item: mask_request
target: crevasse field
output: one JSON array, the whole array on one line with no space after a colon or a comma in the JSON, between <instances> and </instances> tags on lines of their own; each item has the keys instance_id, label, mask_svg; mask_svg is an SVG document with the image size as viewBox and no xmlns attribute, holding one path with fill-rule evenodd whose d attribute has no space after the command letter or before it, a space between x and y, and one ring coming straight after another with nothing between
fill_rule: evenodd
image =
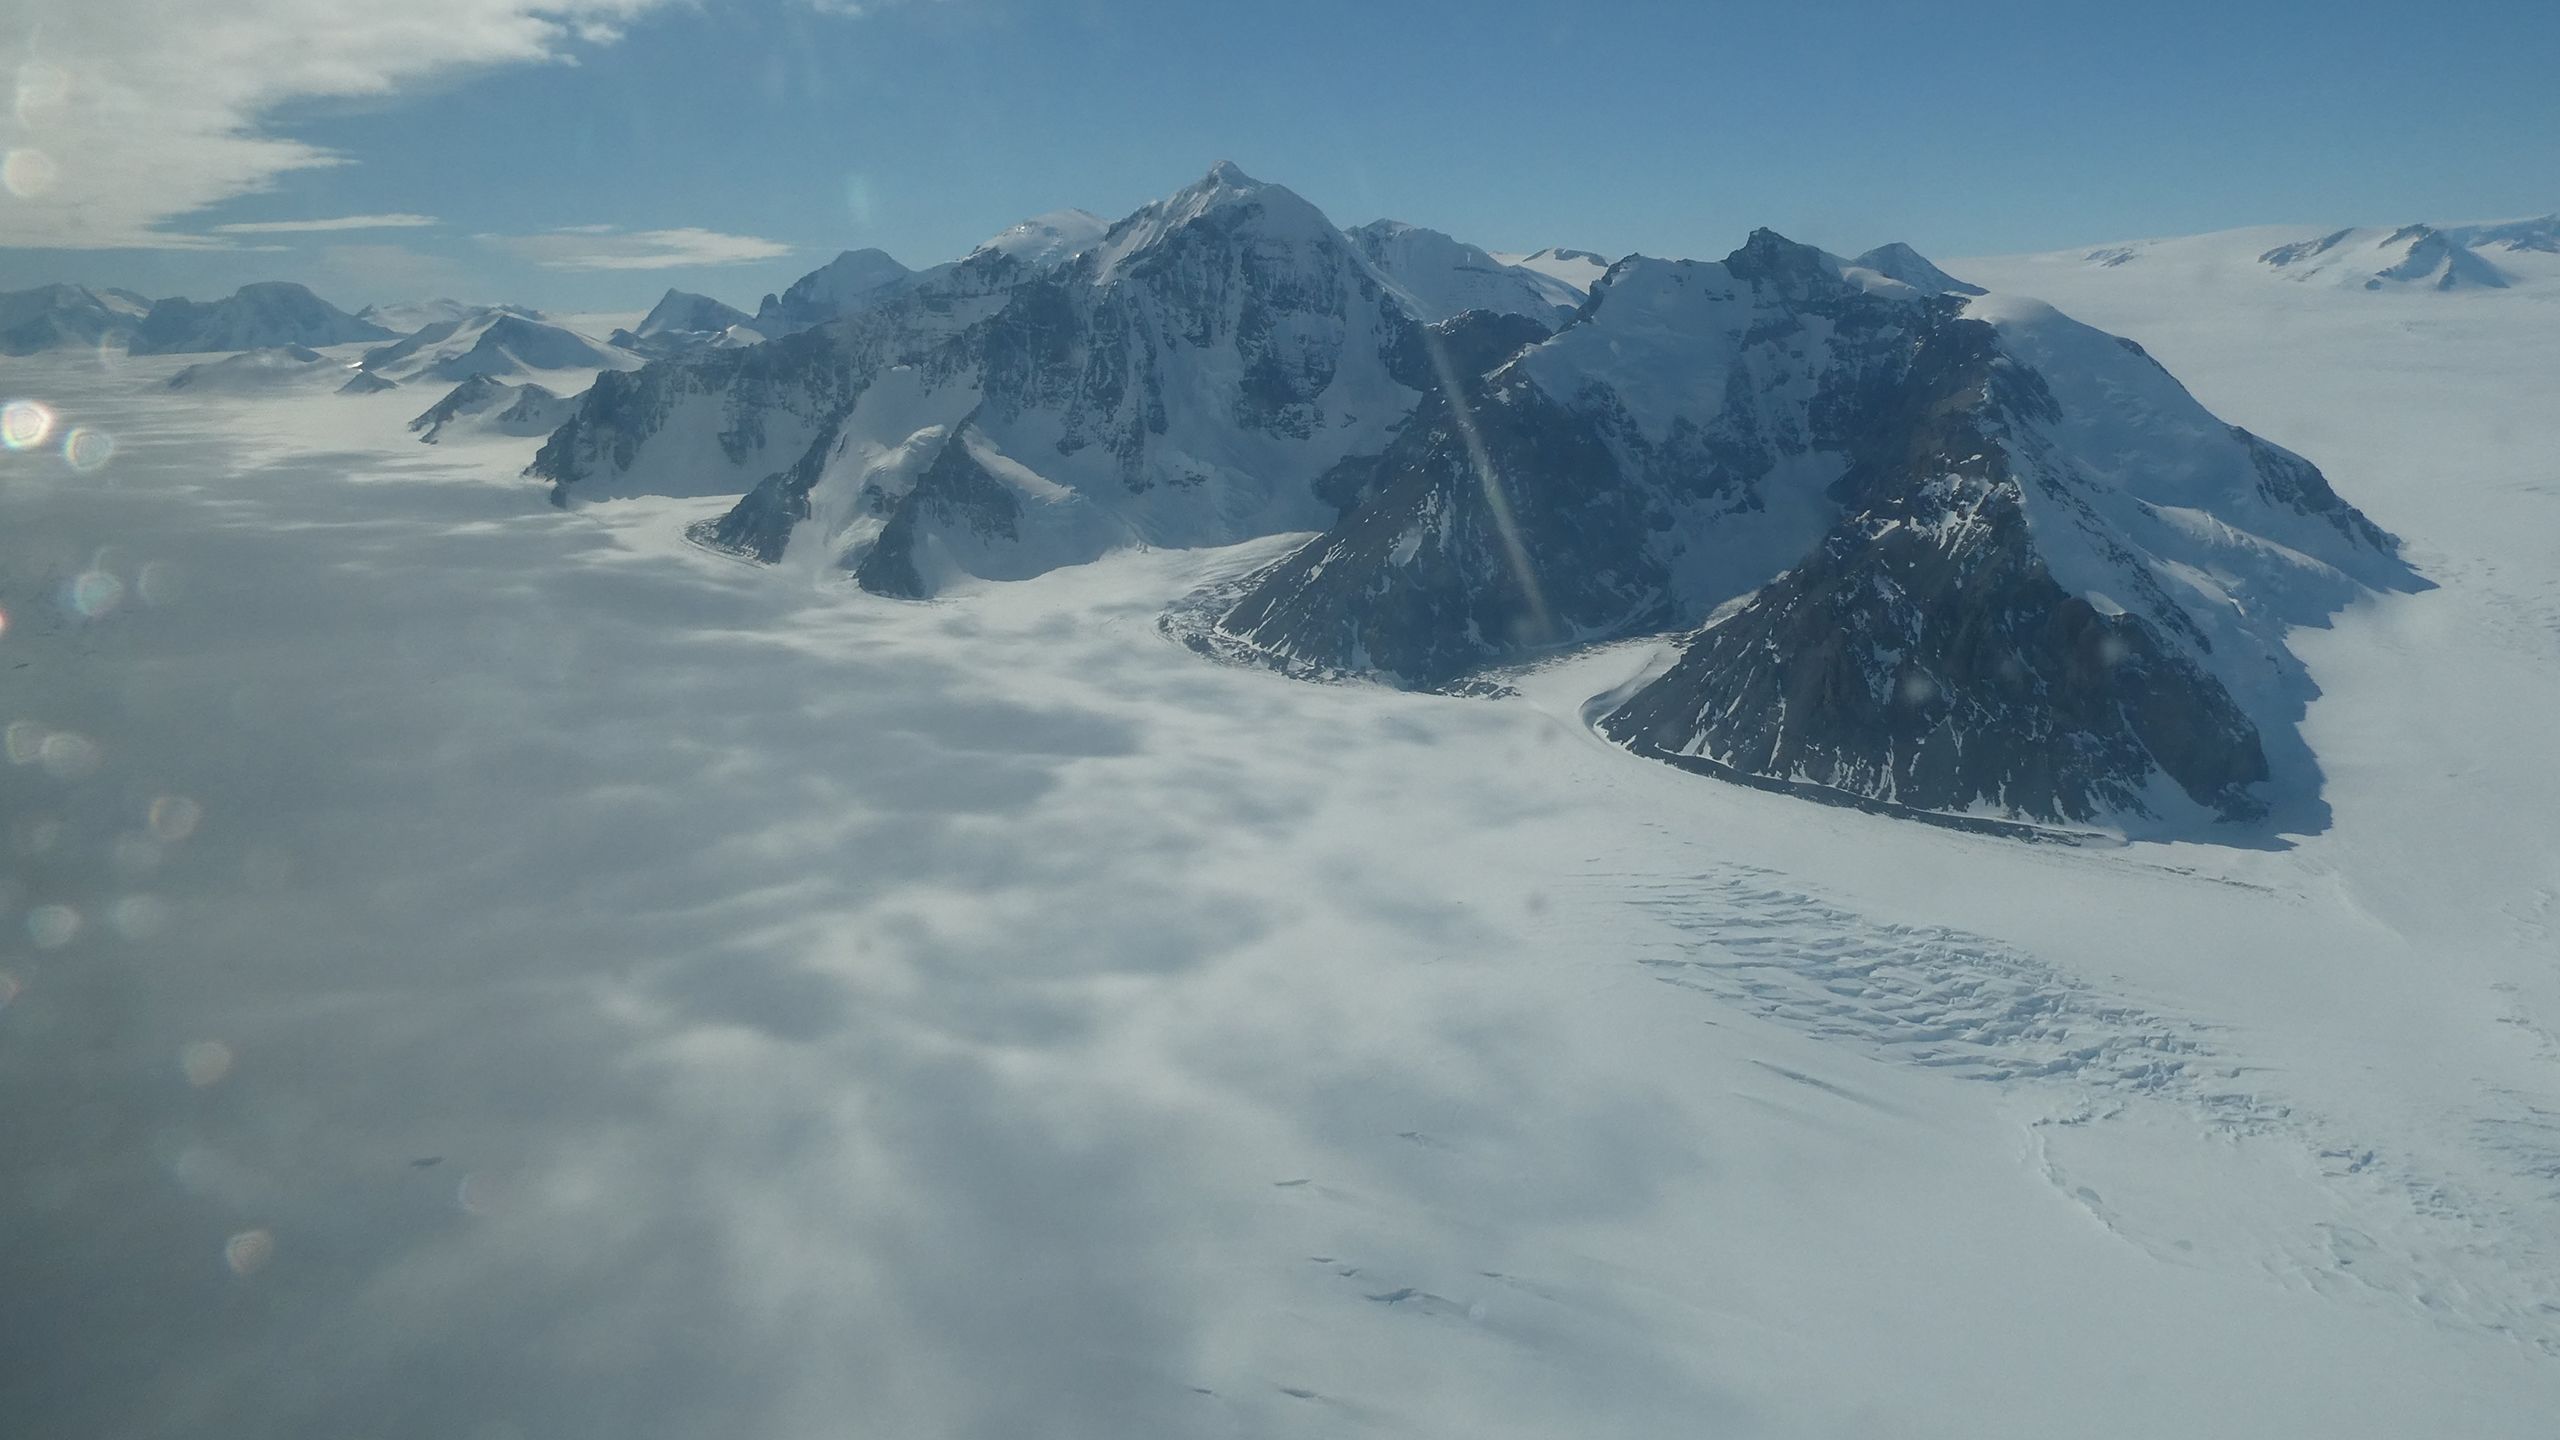
<instances>
[{"instance_id":1,"label":"crevasse field","mask_svg":"<svg viewBox=\"0 0 2560 1440\"><path fill-rule=\"evenodd\" d=\"M2165 243L2112 267L2065 254L1947 266L2139 340L2219 414L2313 458L2439 588L2368 603L2293 641L2324 693L2307 715L2334 824L2270 847L2033 845L1836 810L1676 772L1603 745L1582 707L1659 656L1639 643L1532 669L1499 701L1307 684L1205 662L1158 632L1166 605L1286 549L1134 553L925 605L882 601L809 569L751 567L681 540L726 500L623 500L561 513L518 476L533 441L413 442L418 393L191 396L160 387L184 359L0 361L0 390L114 437L112 460L84 475L48 447L0 456L0 998L0 1255L7 1432L16 1437L415 1437L2550 1436L2560 1404L2560 289L2378 294L2271 278L2250 234Z\"/></svg>"}]
</instances>

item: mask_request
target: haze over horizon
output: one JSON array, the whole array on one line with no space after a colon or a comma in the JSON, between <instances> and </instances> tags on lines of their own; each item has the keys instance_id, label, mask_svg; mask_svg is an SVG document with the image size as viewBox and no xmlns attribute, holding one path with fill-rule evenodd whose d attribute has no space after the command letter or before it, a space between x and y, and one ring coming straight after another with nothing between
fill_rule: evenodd
<instances>
[{"instance_id":1,"label":"haze over horizon","mask_svg":"<svg viewBox=\"0 0 2560 1440\"><path fill-rule=\"evenodd\" d=\"M878 247L915 266L953 257L1026 215L1072 206L1115 217L1182 185L1220 157L1300 192L1345 226L1388 215L1505 251L1561 245L1619 254L1721 256L1759 225L1848 254L1896 238L1937 256L2020 252L2259 224L2320 226L2487 219L2554 208L2535 140L2560 125L2560 104L2534 72L2560 42L2560 15L2458 0L2414 32L2364 0L2329 7L2316 27L2293 7L2175 2L2136 11L1972 0L1952 8L1857 0L1787 8L1635 4L1575 25L1548 6L1422 4L1382 13L1329 0L1273 12L1146 1L1109 6L1004 0L703 0L487 0L375 6L315 30L291 0L248 0L213 14L168 0L33 1L0 43L14 104L1 118L0 290L59 280L205 297L260 278L294 277L351 306L436 293L575 309L637 309L673 285L746 306L845 248ZM2305 143L2345 124L2355 143Z\"/></svg>"}]
</instances>

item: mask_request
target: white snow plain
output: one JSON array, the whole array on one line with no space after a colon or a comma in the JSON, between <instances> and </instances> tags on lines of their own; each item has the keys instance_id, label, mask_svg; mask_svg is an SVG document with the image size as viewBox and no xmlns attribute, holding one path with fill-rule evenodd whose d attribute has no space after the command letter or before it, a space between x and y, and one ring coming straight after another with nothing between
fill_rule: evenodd
<instances>
[{"instance_id":1,"label":"white snow plain","mask_svg":"<svg viewBox=\"0 0 2560 1440\"><path fill-rule=\"evenodd\" d=\"M2217 412L2315 460L2442 588L2363 602L2295 642L2324 694L2308 711L2335 823L2289 848L2027 845L1812 805L1673 771L1597 742L1581 709L1659 651L1626 644L1527 672L1497 701L1307 684L1205 662L1158 634L1163 606L1284 548L1138 552L918 605L868 597L820 567L755 568L679 539L726 499L629 499L558 512L517 475L530 440L411 441L417 393L196 398L161 386L180 359L0 361L0 394L52 408L44 441L0 456L0 1098L0 1389L15 1437L1280 1436L2548 1436L2560 1401L2560 620L2560 319L2547 290L2388 295L2288 283L2146 260L1949 262L1948 270L2138 339ZM115 440L104 466L75 470L59 449L73 424Z\"/></svg>"}]
</instances>

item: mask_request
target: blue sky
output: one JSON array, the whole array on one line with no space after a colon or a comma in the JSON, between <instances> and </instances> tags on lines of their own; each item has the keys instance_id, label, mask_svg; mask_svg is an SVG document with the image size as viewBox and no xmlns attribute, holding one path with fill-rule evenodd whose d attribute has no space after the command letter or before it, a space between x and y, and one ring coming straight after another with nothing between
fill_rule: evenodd
<instances>
[{"instance_id":1,"label":"blue sky","mask_svg":"<svg viewBox=\"0 0 2560 1440\"><path fill-rule=\"evenodd\" d=\"M747 305L843 248L876 244L914 265L950 257L1023 215L1075 204L1113 217L1186 182L1219 157L1301 191L1345 225L1391 214L1503 250L1559 243L1602 251L1721 256L1757 224L1842 251L1900 237L1943 257L2268 223L2322 226L2535 214L2560 206L2560 102L2546 72L2560 49L2560 6L2445 0L2426 6L2253 4L1846 0L1796 4L1198 3L1157 0L890 0L848 14L839 0L385 0L316 38L286 0L235 0L209 21L178 0L35 0L37 25L0 40L23 95L0 146L49 149L46 194L0 193L0 289L56 278L200 295L266 276L302 277L346 304L438 291L572 309L637 307L673 284ZM146 104L202 111L198 71L286 72L209 91L238 121L228 134L159 127L145 110L79 110L121 66ZM74 104L28 109L29 65L41 90L68 75ZM325 231L223 230L352 218L404 221ZM167 174L128 154L147 136L166 136ZM318 49L300 76L269 57Z\"/></svg>"}]
</instances>

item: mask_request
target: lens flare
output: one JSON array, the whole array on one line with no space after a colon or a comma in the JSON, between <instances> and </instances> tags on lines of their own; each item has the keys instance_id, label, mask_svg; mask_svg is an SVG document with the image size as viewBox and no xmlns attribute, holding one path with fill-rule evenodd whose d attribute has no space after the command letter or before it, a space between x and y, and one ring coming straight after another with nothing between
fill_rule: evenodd
<instances>
[{"instance_id":1,"label":"lens flare","mask_svg":"<svg viewBox=\"0 0 2560 1440\"><path fill-rule=\"evenodd\" d=\"M236 1275L246 1278L263 1268L273 1257L275 1242L270 1231L260 1228L234 1234L224 1245L224 1261Z\"/></svg>"},{"instance_id":2,"label":"lens flare","mask_svg":"<svg viewBox=\"0 0 2560 1440\"><path fill-rule=\"evenodd\" d=\"M19 147L8 151L0 160L0 186L22 199L35 199L51 191L60 173L54 161L43 151L30 147Z\"/></svg>"},{"instance_id":3,"label":"lens flare","mask_svg":"<svg viewBox=\"0 0 2560 1440\"><path fill-rule=\"evenodd\" d=\"M103 747L86 736L67 731L55 731L46 735L39 746L37 758L44 769L58 779L73 780L85 778L97 770L103 759Z\"/></svg>"},{"instance_id":4,"label":"lens flare","mask_svg":"<svg viewBox=\"0 0 2560 1440\"><path fill-rule=\"evenodd\" d=\"M167 925L168 906L154 895L134 894L120 898L108 908L108 923L119 935L129 940L143 940L159 934Z\"/></svg>"},{"instance_id":5,"label":"lens flare","mask_svg":"<svg viewBox=\"0 0 2560 1440\"><path fill-rule=\"evenodd\" d=\"M36 60L21 66L17 73L13 109L21 124L33 127L47 122L69 99L71 84L70 76L58 66Z\"/></svg>"},{"instance_id":6,"label":"lens flare","mask_svg":"<svg viewBox=\"0 0 2560 1440\"><path fill-rule=\"evenodd\" d=\"M5 609L0 609L0 638L5 638L8 627L8 618Z\"/></svg>"},{"instance_id":7,"label":"lens flare","mask_svg":"<svg viewBox=\"0 0 2560 1440\"><path fill-rule=\"evenodd\" d=\"M38 762L55 778L65 780L82 779L96 772L103 759L103 747L86 736L67 731L54 731L45 736L38 750Z\"/></svg>"},{"instance_id":8,"label":"lens flare","mask_svg":"<svg viewBox=\"0 0 2560 1440\"><path fill-rule=\"evenodd\" d=\"M506 1208L509 1197L506 1185L491 1175L475 1172L462 1177L456 1188L456 1204L462 1211L475 1216L485 1218L498 1214Z\"/></svg>"},{"instance_id":9,"label":"lens flare","mask_svg":"<svg viewBox=\"0 0 2560 1440\"><path fill-rule=\"evenodd\" d=\"M62 447L65 460L76 472L93 473L102 468L112 459L116 447L113 438L104 432L86 427L74 427L66 433Z\"/></svg>"},{"instance_id":10,"label":"lens flare","mask_svg":"<svg viewBox=\"0 0 2560 1440\"><path fill-rule=\"evenodd\" d=\"M118 607L124 598L125 588L123 581L111 572L93 569L80 573L70 584L67 599L70 608L84 618L93 619L101 618Z\"/></svg>"},{"instance_id":11,"label":"lens flare","mask_svg":"<svg viewBox=\"0 0 2560 1440\"><path fill-rule=\"evenodd\" d=\"M218 1041L198 1040L181 1047L179 1055L180 1068L189 1084L199 1089L208 1088L221 1082L230 1072L235 1062L235 1056L229 1047Z\"/></svg>"},{"instance_id":12,"label":"lens flare","mask_svg":"<svg viewBox=\"0 0 2560 1440\"><path fill-rule=\"evenodd\" d=\"M164 843L177 844L191 836L201 822L203 811L199 803L185 796L163 795L150 802L147 814L147 827L154 838Z\"/></svg>"},{"instance_id":13,"label":"lens flare","mask_svg":"<svg viewBox=\"0 0 2560 1440\"><path fill-rule=\"evenodd\" d=\"M82 925L82 917L71 906L55 904L37 907L29 912L25 923L30 942L39 950L57 949L70 943L78 934Z\"/></svg>"},{"instance_id":14,"label":"lens flare","mask_svg":"<svg viewBox=\"0 0 2560 1440\"><path fill-rule=\"evenodd\" d=\"M53 430L56 417L47 406L32 400L12 400L0 406L0 444L13 451L22 451L43 444Z\"/></svg>"},{"instance_id":15,"label":"lens flare","mask_svg":"<svg viewBox=\"0 0 2560 1440\"><path fill-rule=\"evenodd\" d=\"M140 834L129 834L118 837L109 849L110 866L120 878L135 880L156 870L164 858L163 847L150 837Z\"/></svg>"},{"instance_id":16,"label":"lens flare","mask_svg":"<svg viewBox=\"0 0 2560 1440\"><path fill-rule=\"evenodd\" d=\"M32 721L21 720L10 723L0 733L0 749L12 765L25 765L35 763L41 758L42 746L48 732L44 726Z\"/></svg>"}]
</instances>

